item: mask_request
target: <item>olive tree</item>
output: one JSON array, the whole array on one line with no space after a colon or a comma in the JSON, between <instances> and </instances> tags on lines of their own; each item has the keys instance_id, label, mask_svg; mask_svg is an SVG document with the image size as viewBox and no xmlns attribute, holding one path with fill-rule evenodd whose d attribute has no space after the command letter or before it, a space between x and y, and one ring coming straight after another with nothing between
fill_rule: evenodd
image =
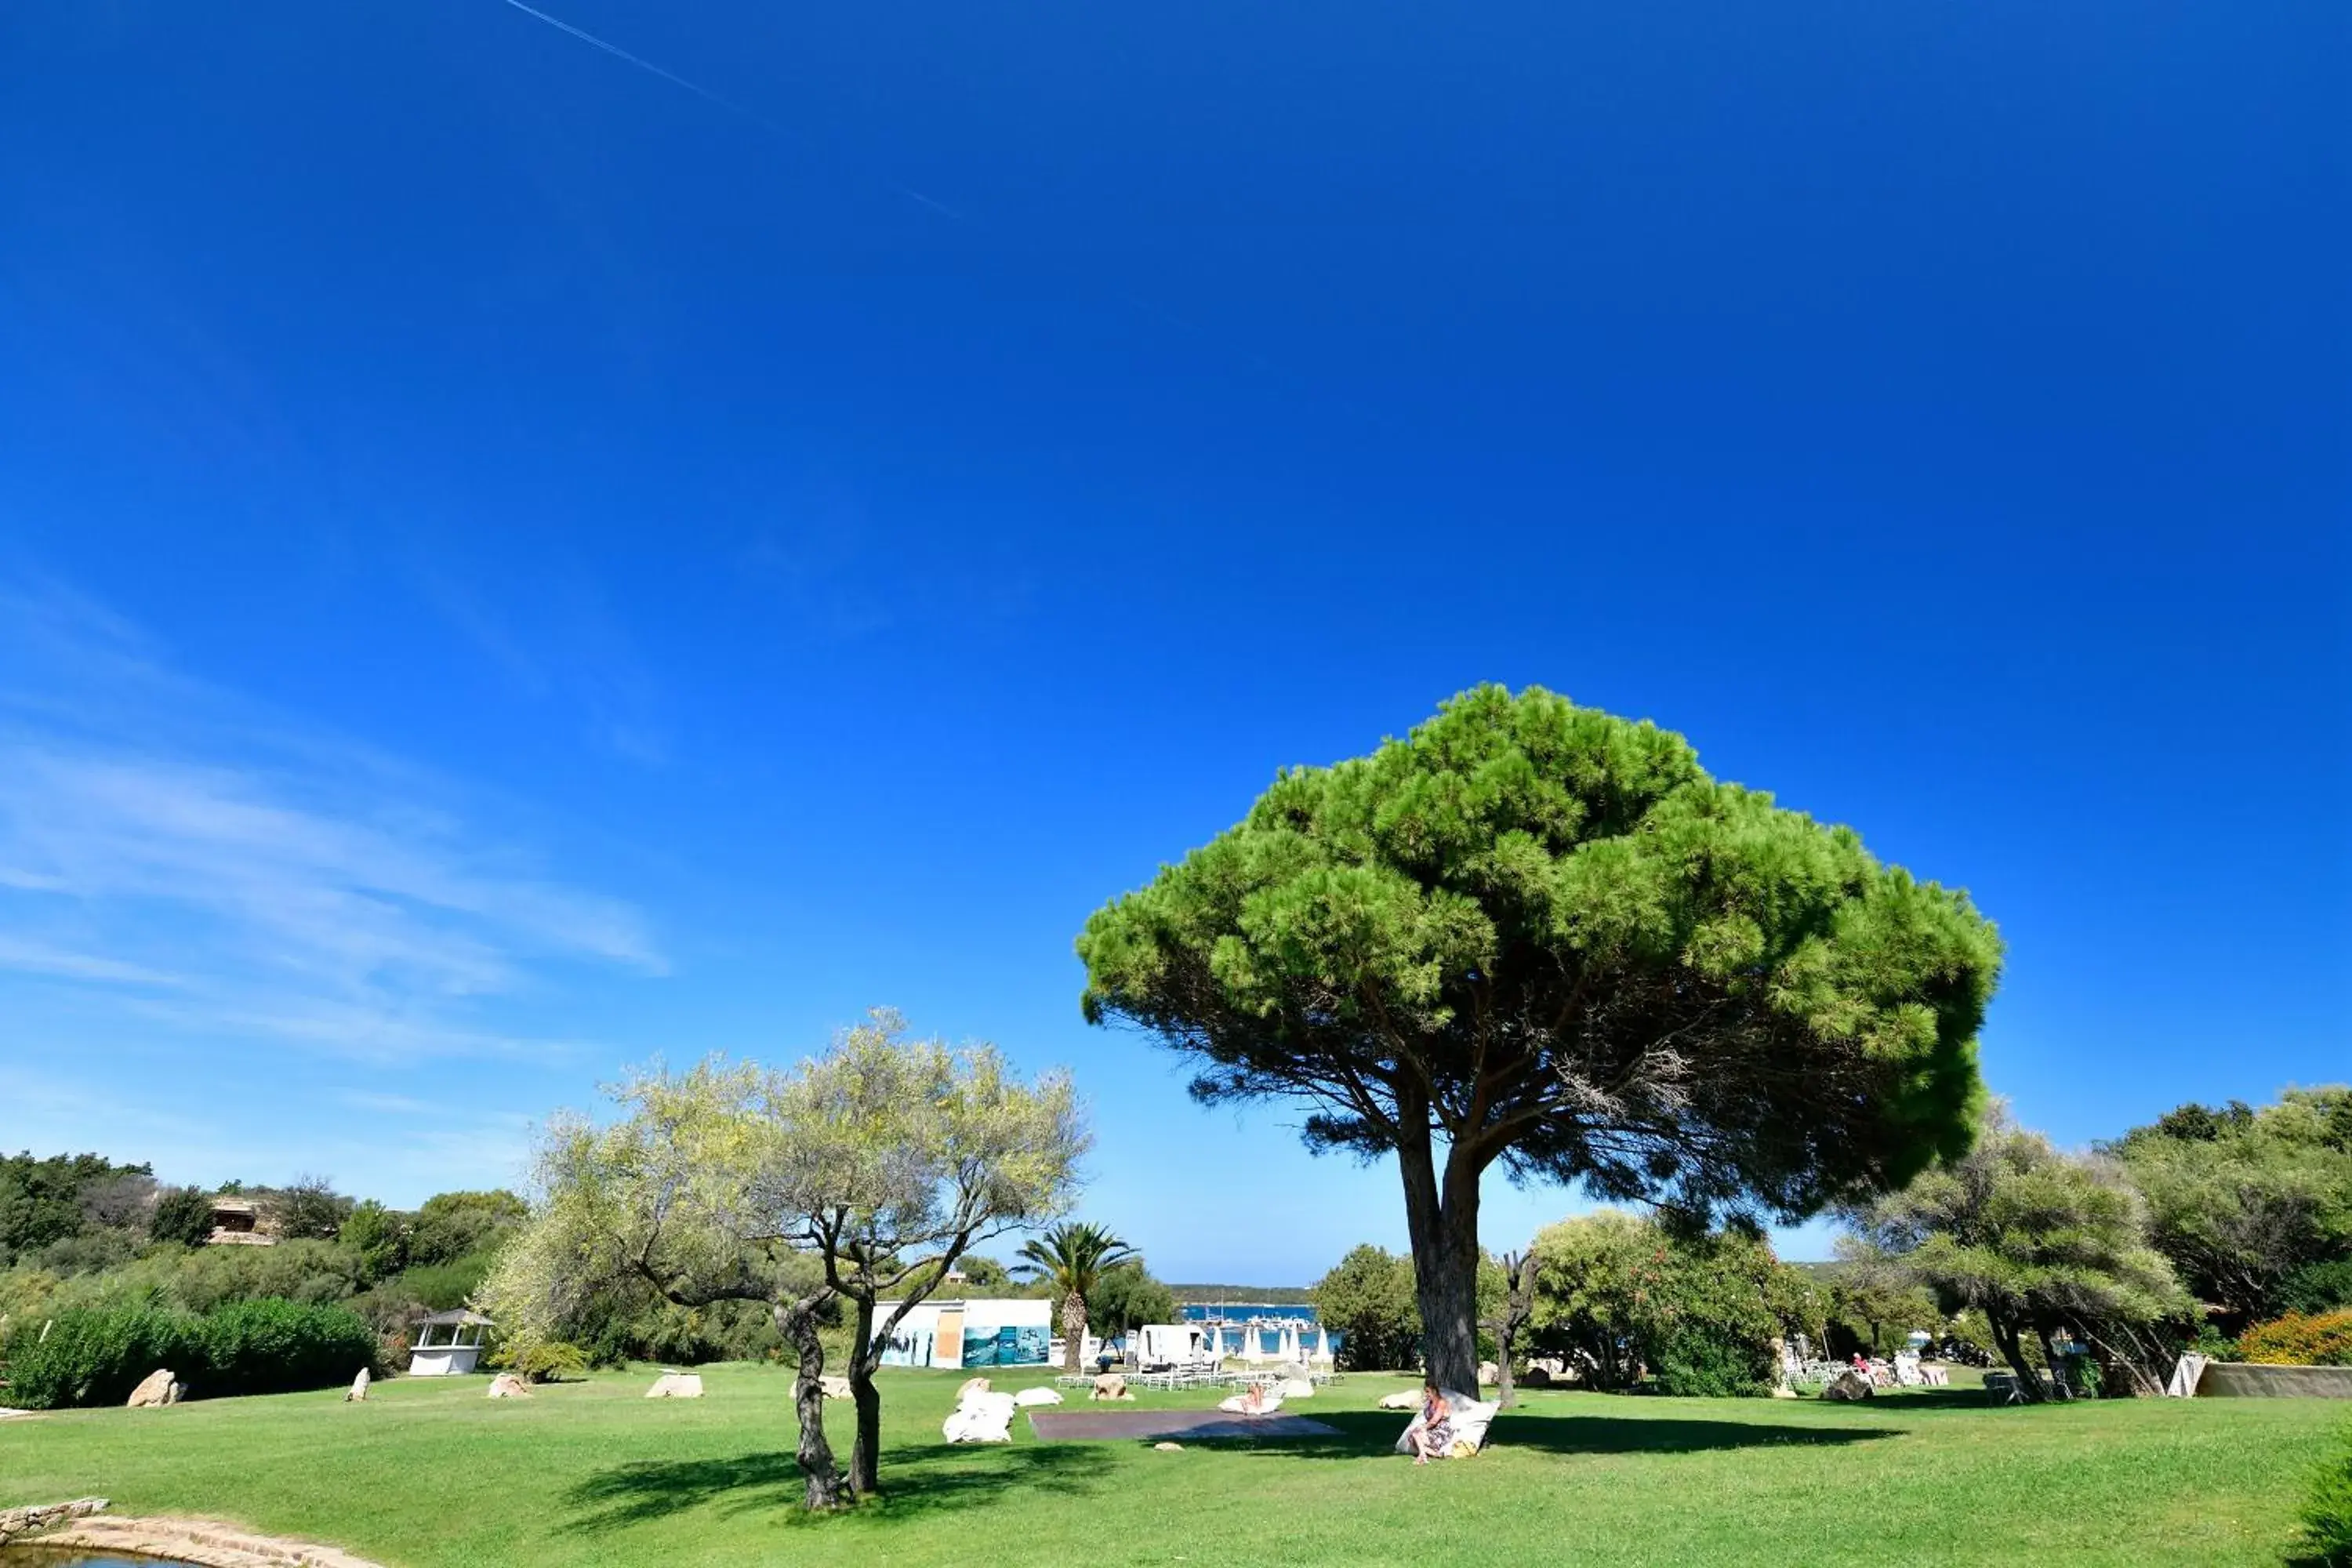
<instances>
[{"instance_id":1,"label":"olive tree","mask_svg":"<svg viewBox=\"0 0 2352 1568\"><path fill-rule=\"evenodd\" d=\"M1495 1339L1497 1373L1497 1406L1507 1410L1517 1404L1514 1363L1520 1335L1532 1316L1536 1263L1535 1254L1530 1250L1505 1254L1494 1263L1494 1288L1488 1292L1487 1315L1480 1324Z\"/></svg>"},{"instance_id":2,"label":"olive tree","mask_svg":"<svg viewBox=\"0 0 2352 1568\"><path fill-rule=\"evenodd\" d=\"M935 1290L965 1250L982 1237L1053 1216L1067 1200L1089 1139L1066 1075L1021 1081L995 1048L908 1039L897 1016L880 1011L840 1037L827 1054L784 1070L713 1058L686 1071L641 1073L614 1091L625 1115L605 1129L567 1117L552 1126L541 1156L542 1205L520 1238L505 1253L487 1295L509 1338L543 1335L583 1293L619 1279L641 1281L675 1304L698 1307L729 1300L765 1302L801 1362L794 1392L808 1507L827 1509L878 1489L880 1400L873 1373L904 1315ZM838 1301L855 1314L847 1366L858 1426L847 1473L838 1470L823 1424L821 1317ZM877 1321L879 1301L895 1293L895 1306Z\"/></svg>"},{"instance_id":3,"label":"olive tree","mask_svg":"<svg viewBox=\"0 0 2352 1568\"><path fill-rule=\"evenodd\" d=\"M2110 1147L2149 1203L2153 1240L2200 1299L2221 1305L2233 1326L2242 1327L2285 1310L2298 1273L2352 1257L2352 1090L2340 1087L2287 1091L2276 1104L2257 1109L2236 1103L2218 1110L2188 1104L2130 1133Z\"/></svg>"},{"instance_id":4,"label":"olive tree","mask_svg":"<svg viewBox=\"0 0 2352 1568\"><path fill-rule=\"evenodd\" d=\"M1933 1161L1965 1151L1980 1091L1974 1041L2000 966L1999 939L1965 897L1873 859L1854 833L1776 806L1769 795L1709 778L1681 736L1574 704L1546 690L1484 687L1457 697L1408 735L1349 762L1284 771L1240 823L1093 915L1078 940L1088 1018L1137 1025L1192 1060L1198 1100L1300 1101L1309 1146L1398 1161L1431 1374L1454 1387L1475 1376L1480 1179L1497 1164L1517 1178L1576 1183L1599 1198L1663 1205L1692 1227L1719 1216L1786 1222L1900 1186Z\"/></svg>"},{"instance_id":5,"label":"olive tree","mask_svg":"<svg viewBox=\"0 0 2352 1568\"><path fill-rule=\"evenodd\" d=\"M510 1355L558 1340L595 1299L645 1288L678 1307L703 1308L730 1300L761 1304L796 1355L797 1456L809 1510L833 1510L852 1499L824 1430L822 1387L826 1354L818 1330L835 1297L821 1262L801 1246L804 1215L761 1202L760 1192L777 1129L760 1110L761 1070L712 1060L681 1073L651 1072L634 1076L610 1091L624 1115L607 1127L567 1112L553 1118L537 1151L536 1177L541 1196L530 1221L501 1253L478 1298Z\"/></svg>"},{"instance_id":6,"label":"olive tree","mask_svg":"<svg viewBox=\"0 0 2352 1568\"><path fill-rule=\"evenodd\" d=\"M2053 1341L2063 1330L2077 1335L2140 1391L2155 1392L2162 1346L2153 1331L2164 1321L2184 1317L2191 1304L2167 1260L2151 1243L2147 1207L2121 1168L2109 1158L2069 1156L2040 1134L2019 1128L1998 1105L1990 1110L1977 1144L1964 1159L1932 1172L1851 1217L1858 1240L1848 1249L1853 1260L1883 1274L1892 1265L1935 1293L1947 1309L1976 1308L1985 1314L1997 1349L2018 1376L2024 1399L2039 1402L2044 1392L2025 1349L2037 1343L2046 1365L2058 1366Z\"/></svg>"},{"instance_id":7,"label":"olive tree","mask_svg":"<svg viewBox=\"0 0 2352 1568\"><path fill-rule=\"evenodd\" d=\"M908 1312L936 1290L966 1251L985 1239L1055 1218L1076 1194L1079 1163L1092 1142L1069 1078L1058 1070L1024 1084L992 1046L956 1049L939 1040L909 1040L897 1014L881 1009L844 1035L829 1056L764 1081L760 1106L772 1122L769 1158L752 1192L762 1208L797 1217L793 1237L821 1260L827 1282L855 1310L855 1332L847 1365L858 1425L850 1464L852 1486L865 1494L877 1489L881 1398L873 1378L887 1344Z\"/></svg>"}]
</instances>

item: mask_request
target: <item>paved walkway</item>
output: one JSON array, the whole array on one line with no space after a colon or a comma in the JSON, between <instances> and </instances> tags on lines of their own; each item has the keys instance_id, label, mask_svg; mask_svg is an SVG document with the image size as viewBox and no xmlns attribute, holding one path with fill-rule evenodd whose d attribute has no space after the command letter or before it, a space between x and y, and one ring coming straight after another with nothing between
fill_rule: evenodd
<instances>
[{"instance_id":1,"label":"paved walkway","mask_svg":"<svg viewBox=\"0 0 2352 1568\"><path fill-rule=\"evenodd\" d=\"M1061 1412L1034 1411L1029 1415L1033 1431L1040 1439L1089 1441L1186 1436L1196 1438L1278 1438L1337 1436L1336 1428L1300 1415L1242 1416L1212 1410L1087 1410Z\"/></svg>"}]
</instances>

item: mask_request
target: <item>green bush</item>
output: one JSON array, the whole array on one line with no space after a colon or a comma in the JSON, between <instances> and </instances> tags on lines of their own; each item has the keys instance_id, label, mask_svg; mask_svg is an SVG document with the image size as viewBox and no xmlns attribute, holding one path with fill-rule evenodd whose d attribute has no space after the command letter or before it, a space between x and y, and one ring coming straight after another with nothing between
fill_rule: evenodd
<instances>
[{"instance_id":1,"label":"green bush","mask_svg":"<svg viewBox=\"0 0 2352 1568\"><path fill-rule=\"evenodd\" d=\"M446 1262L410 1267L387 1283L433 1310L447 1310L464 1307L480 1288L495 1260L496 1252L485 1251Z\"/></svg>"},{"instance_id":2,"label":"green bush","mask_svg":"<svg viewBox=\"0 0 2352 1568\"><path fill-rule=\"evenodd\" d=\"M2352 1259L2342 1259L2305 1265L2288 1277L2280 1292L2280 1304L2285 1310L2308 1314L2319 1314L2340 1309L2352 1308Z\"/></svg>"},{"instance_id":3,"label":"green bush","mask_svg":"<svg viewBox=\"0 0 2352 1568\"><path fill-rule=\"evenodd\" d=\"M478 1254L492 1254L529 1216L528 1205L512 1193L499 1190L488 1192L451 1192L429 1197L415 1215L409 1244L411 1262L423 1267L455 1262Z\"/></svg>"},{"instance_id":4,"label":"green bush","mask_svg":"<svg viewBox=\"0 0 2352 1568\"><path fill-rule=\"evenodd\" d=\"M288 1392L328 1386L350 1380L359 1369L375 1367L379 1354L377 1335L359 1315L341 1306L306 1306L289 1301L266 1300L235 1303L197 1321L196 1341L204 1356L201 1376L187 1378L195 1393L222 1396Z\"/></svg>"},{"instance_id":5,"label":"green bush","mask_svg":"<svg viewBox=\"0 0 2352 1568\"><path fill-rule=\"evenodd\" d=\"M2352 1365L2352 1310L2317 1315L2292 1313L2249 1330L2239 1340L2239 1351L2248 1363L2302 1365Z\"/></svg>"},{"instance_id":6,"label":"green bush","mask_svg":"<svg viewBox=\"0 0 2352 1568\"><path fill-rule=\"evenodd\" d=\"M2314 1480L2311 1495L2301 1513L2305 1542L2310 1549L2308 1560L2329 1568L2352 1568L2352 1440L2348 1442L2321 1468Z\"/></svg>"},{"instance_id":7,"label":"green bush","mask_svg":"<svg viewBox=\"0 0 2352 1568\"><path fill-rule=\"evenodd\" d=\"M196 1363L187 1315L149 1307L131 1307L107 1310L68 1311L43 1322L26 1321L14 1330L3 1352L8 1380L7 1402L22 1407L38 1409L122 1404L140 1383L158 1368L170 1368L187 1383Z\"/></svg>"},{"instance_id":8,"label":"green bush","mask_svg":"<svg viewBox=\"0 0 2352 1568\"><path fill-rule=\"evenodd\" d=\"M149 1237L156 1243L172 1242L192 1247L204 1246L212 1229L212 1199L203 1189L188 1186L176 1186L162 1190L149 1220Z\"/></svg>"},{"instance_id":9,"label":"green bush","mask_svg":"<svg viewBox=\"0 0 2352 1568\"><path fill-rule=\"evenodd\" d=\"M1756 1397L1770 1394L1776 1373L1769 1348L1746 1339L1720 1337L1710 1325L1699 1330L1673 1331L1666 1336L1651 1368L1653 1384L1660 1394L1688 1397Z\"/></svg>"},{"instance_id":10,"label":"green bush","mask_svg":"<svg viewBox=\"0 0 2352 1568\"><path fill-rule=\"evenodd\" d=\"M1416 1367L1420 1363L1422 1331L1412 1259L1407 1256L1393 1255L1372 1244L1356 1246L1312 1287L1310 1296L1324 1328L1339 1336L1339 1364L1346 1370Z\"/></svg>"},{"instance_id":11,"label":"green bush","mask_svg":"<svg viewBox=\"0 0 2352 1568\"><path fill-rule=\"evenodd\" d=\"M579 1347L562 1342L545 1342L530 1348L513 1360L513 1370L533 1384L581 1379L586 1376L589 1369L588 1357Z\"/></svg>"},{"instance_id":12,"label":"green bush","mask_svg":"<svg viewBox=\"0 0 2352 1568\"><path fill-rule=\"evenodd\" d=\"M194 1396L275 1393L334 1385L380 1360L376 1338L364 1321L343 1308L306 1306L282 1300L236 1303L203 1317L147 1305L63 1311L47 1324L26 1322L13 1331L0 1354L5 1364L10 1404L41 1409L122 1404L142 1380L159 1368L170 1368Z\"/></svg>"}]
</instances>

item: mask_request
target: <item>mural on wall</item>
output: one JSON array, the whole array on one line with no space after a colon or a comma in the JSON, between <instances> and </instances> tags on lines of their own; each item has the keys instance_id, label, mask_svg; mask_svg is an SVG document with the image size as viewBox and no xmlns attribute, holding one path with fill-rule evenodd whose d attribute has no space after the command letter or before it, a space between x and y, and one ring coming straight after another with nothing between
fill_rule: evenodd
<instances>
[{"instance_id":1,"label":"mural on wall","mask_svg":"<svg viewBox=\"0 0 2352 1568\"><path fill-rule=\"evenodd\" d=\"M978 1327L967 1329L962 1339L961 1363L966 1367L1045 1364L1049 1360L1050 1338L1047 1329L1031 1325L996 1328Z\"/></svg>"}]
</instances>

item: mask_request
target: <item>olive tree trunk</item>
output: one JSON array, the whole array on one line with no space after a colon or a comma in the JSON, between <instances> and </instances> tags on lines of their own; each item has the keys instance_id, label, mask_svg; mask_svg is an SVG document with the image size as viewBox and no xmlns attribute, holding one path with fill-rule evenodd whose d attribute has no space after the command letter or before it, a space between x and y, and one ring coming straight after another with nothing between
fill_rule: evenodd
<instances>
[{"instance_id":1,"label":"olive tree trunk","mask_svg":"<svg viewBox=\"0 0 2352 1568\"><path fill-rule=\"evenodd\" d=\"M1987 1314L1988 1324L1997 1347L2018 1378L2021 1397L2028 1404L2043 1403L2046 1396L2040 1376L2028 1362L2023 1352L2019 1326L1997 1310L1988 1309Z\"/></svg>"},{"instance_id":2,"label":"olive tree trunk","mask_svg":"<svg viewBox=\"0 0 2352 1568\"><path fill-rule=\"evenodd\" d=\"M1531 1315L1535 1259L1531 1251L1522 1254L1508 1254L1503 1259L1505 1298L1499 1313L1488 1325L1496 1339L1497 1350L1497 1408L1509 1409L1517 1404L1513 1363L1518 1334Z\"/></svg>"},{"instance_id":3,"label":"olive tree trunk","mask_svg":"<svg viewBox=\"0 0 2352 1568\"><path fill-rule=\"evenodd\" d=\"M856 1415L856 1430L850 1463L851 1483L858 1494L869 1497L878 1494L878 1461L880 1442L881 1397L874 1378L883 1350L874 1331L875 1300L869 1294L856 1298L855 1339L849 1353L849 1379Z\"/></svg>"},{"instance_id":4,"label":"olive tree trunk","mask_svg":"<svg viewBox=\"0 0 2352 1568\"><path fill-rule=\"evenodd\" d=\"M822 1381L825 1356L818 1332L816 1314L824 1298L816 1297L774 1305L773 1315L779 1331L797 1352L799 1364L793 1391L799 1430L796 1458L805 1479L804 1505L811 1512L837 1510L854 1500L854 1489L838 1470L824 1426Z\"/></svg>"}]
</instances>

